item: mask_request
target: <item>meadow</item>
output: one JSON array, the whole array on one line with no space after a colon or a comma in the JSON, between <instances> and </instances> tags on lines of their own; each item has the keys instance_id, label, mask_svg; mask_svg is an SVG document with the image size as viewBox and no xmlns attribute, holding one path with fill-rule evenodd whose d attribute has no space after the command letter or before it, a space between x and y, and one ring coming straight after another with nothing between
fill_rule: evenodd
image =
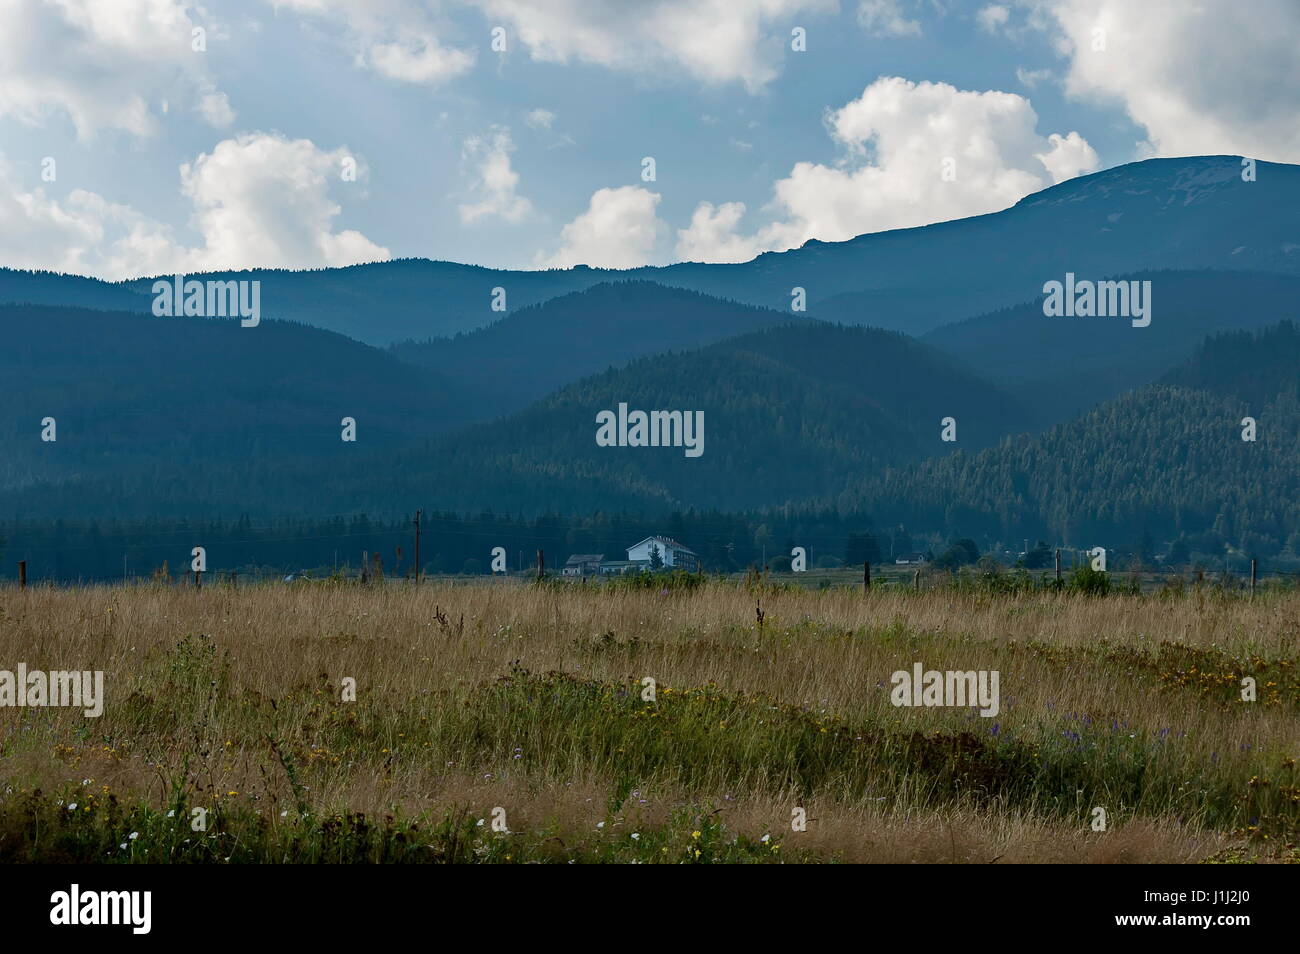
<instances>
[{"instance_id":1,"label":"meadow","mask_svg":"<svg viewBox=\"0 0 1300 954\"><path fill-rule=\"evenodd\" d=\"M568 862L1239 863L1300 861L1300 674L1300 591L1269 585L1254 595L1205 585L1108 593L945 585L805 589L763 581L679 580L646 586L428 582L163 585L0 588L0 669L104 670L106 701L98 719L69 708L0 708L0 862ZM890 674L919 662L933 670L998 670L1001 707L992 719L968 707L895 707ZM1256 701L1241 699L1244 676L1257 680Z\"/></svg>"}]
</instances>

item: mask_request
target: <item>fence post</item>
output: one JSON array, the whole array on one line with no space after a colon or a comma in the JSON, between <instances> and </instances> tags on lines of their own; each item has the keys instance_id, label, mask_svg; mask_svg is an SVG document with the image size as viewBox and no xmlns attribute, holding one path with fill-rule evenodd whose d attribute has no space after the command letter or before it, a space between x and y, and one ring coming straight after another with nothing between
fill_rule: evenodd
<instances>
[{"instance_id":1,"label":"fence post","mask_svg":"<svg viewBox=\"0 0 1300 954\"><path fill-rule=\"evenodd\" d=\"M538 574L537 578L540 582L544 577L544 551L538 548L537 552Z\"/></svg>"},{"instance_id":2,"label":"fence post","mask_svg":"<svg viewBox=\"0 0 1300 954\"><path fill-rule=\"evenodd\" d=\"M18 563L19 583L20 588L25 589L27 584L27 565L26 561L21 561Z\"/></svg>"},{"instance_id":3,"label":"fence post","mask_svg":"<svg viewBox=\"0 0 1300 954\"><path fill-rule=\"evenodd\" d=\"M1061 581L1061 556L1060 549L1056 547L1055 554L1055 577L1058 583Z\"/></svg>"},{"instance_id":4,"label":"fence post","mask_svg":"<svg viewBox=\"0 0 1300 954\"><path fill-rule=\"evenodd\" d=\"M414 581L418 585L420 578L420 544L421 522L422 509L417 509L414 519L414 529L415 541L414 539L415 566Z\"/></svg>"},{"instance_id":5,"label":"fence post","mask_svg":"<svg viewBox=\"0 0 1300 954\"><path fill-rule=\"evenodd\" d=\"M1250 589L1251 595L1253 596L1256 590L1257 570L1257 559L1252 557L1251 562Z\"/></svg>"},{"instance_id":6,"label":"fence post","mask_svg":"<svg viewBox=\"0 0 1300 954\"><path fill-rule=\"evenodd\" d=\"M864 595L869 592L871 583L870 570L870 566L869 562L864 561L863 583L864 591Z\"/></svg>"}]
</instances>

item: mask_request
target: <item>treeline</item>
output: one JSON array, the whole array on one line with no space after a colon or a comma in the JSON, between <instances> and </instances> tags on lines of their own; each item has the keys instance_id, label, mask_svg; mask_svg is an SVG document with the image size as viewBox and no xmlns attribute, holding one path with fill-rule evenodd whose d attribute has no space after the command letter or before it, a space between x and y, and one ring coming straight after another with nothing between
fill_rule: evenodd
<instances>
[{"instance_id":1,"label":"treeline","mask_svg":"<svg viewBox=\"0 0 1300 954\"><path fill-rule=\"evenodd\" d=\"M380 556L385 574L405 576L414 568L414 515L375 517L359 514L316 519L186 521L153 519L129 521L15 520L0 522L0 577L15 578L17 561L27 561L29 579L65 582L147 578L164 567L173 578L189 570L192 547L205 548L209 573L276 574L359 571L363 553ZM844 559L849 535L870 534L871 518L862 515L842 517L828 511L778 514L673 513L659 520L631 514L598 514L587 517L545 515L531 519L488 512L472 515L425 511L421 521L421 565L424 573L488 573L493 547L504 547L511 572L535 566L537 550L544 551L547 571L556 571L574 553L603 553L608 560L626 559L626 548L653 534L669 536L698 553L707 570L730 572L767 560L770 565L788 564L791 548L803 545L810 553L810 564L836 565Z\"/></svg>"},{"instance_id":2,"label":"treeline","mask_svg":"<svg viewBox=\"0 0 1300 954\"><path fill-rule=\"evenodd\" d=\"M424 574L488 574L494 547L505 549L509 572L535 572L537 550L543 551L547 573L557 573L571 554L603 554L606 560L624 560L626 548L651 535L669 536L698 553L706 572L737 572L753 565L788 571L794 546L805 548L808 569L891 565L896 558L920 554L936 568L954 570L964 566L1022 566L1033 571L1050 567L1059 546L1067 569L1079 564L1083 544L1106 546L1110 569L1248 571L1250 557L1260 557L1260 570L1267 573L1300 571L1300 555L1292 545L1278 553L1242 550L1214 530L1163 539L1142 531L1133 539L1117 533L1070 544L1034 540L1026 554L1022 540L948 530L920 530L883 522L865 514L840 515L830 510L787 510L762 513L678 512L659 518L630 514L597 514L585 517L555 514L531 518L483 512L475 515L425 511L422 515L420 563ZM29 580L67 583L162 577L177 579L189 572L192 548L204 547L210 579L235 572L243 579L272 579L305 572L318 578L338 572L356 576L365 554L379 557L385 576L409 577L415 567L413 515L355 515L312 518L209 520L0 520L0 579L15 579L18 561L26 561Z\"/></svg>"}]
</instances>

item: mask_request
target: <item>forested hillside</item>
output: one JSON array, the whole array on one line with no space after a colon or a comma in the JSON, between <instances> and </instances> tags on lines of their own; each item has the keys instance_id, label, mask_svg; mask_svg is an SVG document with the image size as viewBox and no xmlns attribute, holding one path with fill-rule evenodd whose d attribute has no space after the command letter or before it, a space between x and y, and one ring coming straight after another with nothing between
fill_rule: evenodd
<instances>
[{"instance_id":1,"label":"forested hillside","mask_svg":"<svg viewBox=\"0 0 1300 954\"><path fill-rule=\"evenodd\" d=\"M1136 328L1123 318L1077 317L1048 318L1043 313L1042 296L1018 306L937 329L921 339L969 365L972 369L1033 405L1042 424L1049 425L1120 394L1153 382L1168 370L1188 358L1207 335L1236 330L1257 329L1300 316L1300 277L1229 271L1157 271L1116 276L1124 281L1150 281L1153 320L1148 327Z\"/></svg>"},{"instance_id":2,"label":"forested hillside","mask_svg":"<svg viewBox=\"0 0 1300 954\"><path fill-rule=\"evenodd\" d=\"M6 401L0 413L0 492L33 487L32 495L13 500L15 511L70 515L91 509L101 515L204 512L204 495L194 491L207 478L227 485L226 495L257 505L259 486L298 459L337 459L344 416L358 420L358 446L377 451L448 429L464 418L464 402L436 372L410 366L381 351L312 327L263 319L258 327L242 328L238 321L195 318L159 318L131 313L37 306L0 306L0 327L7 344L0 352L0 378L6 386ZM67 498L39 480L98 481L99 492L62 511ZM56 441L42 441L42 419L54 418ZM180 499L195 510L166 509Z\"/></svg>"},{"instance_id":3,"label":"forested hillside","mask_svg":"<svg viewBox=\"0 0 1300 954\"><path fill-rule=\"evenodd\" d=\"M185 455L92 470L76 481L32 487L0 496L0 510L67 516L223 515L345 512L390 509L394 500L427 499L444 509L538 513L633 509L657 512L679 508L756 508L833 497L856 475L963 447L978 447L1023 428L1026 414L1018 404L928 347L896 333L804 321L733 338L699 350L646 357L567 387L515 415L424 441L413 427L406 447L378 445L368 438L351 445L340 443L336 426L327 429L310 462L290 461L279 451L204 457L201 468ZM683 447L599 447L596 442L596 414L624 403L631 409L704 412L703 454L688 458ZM416 400L397 386L422 371L401 364L392 384L370 384L376 414L394 426L419 420L430 433L442 418L408 402ZM941 417L957 416L957 443L940 441ZM377 375L391 370L389 357L366 351ZM374 425L357 413L359 431L365 435ZM242 343L253 332L230 326ZM404 395L405 404L385 401L388 395ZM323 408L309 417L330 420Z\"/></svg>"},{"instance_id":4,"label":"forested hillside","mask_svg":"<svg viewBox=\"0 0 1300 954\"><path fill-rule=\"evenodd\" d=\"M438 371L472 396L476 419L484 420L520 409L559 387L642 356L697 347L757 329L792 321L791 313L744 305L645 281L606 283L516 311L486 328L447 339L403 343L391 349L398 358Z\"/></svg>"},{"instance_id":5,"label":"forested hillside","mask_svg":"<svg viewBox=\"0 0 1300 954\"><path fill-rule=\"evenodd\" d=\"M1167 539L1187 534L1201 552L1222 552L1225 546L1266 555L1288 548L1300 553L1300 398L1297 394L1300 340L1292 324L1210 339L1187 364L1169 373L1160 383L1122 396L1034 438L1012 437L976 455L963 453L861 480L846 500L887 520L906 514L909 521L960 528L969 532L1064 539L1082 546L1098 536ZM1257 421L1256 441L1242 440L1244 417Z\"/></svg>"}]
</instances>

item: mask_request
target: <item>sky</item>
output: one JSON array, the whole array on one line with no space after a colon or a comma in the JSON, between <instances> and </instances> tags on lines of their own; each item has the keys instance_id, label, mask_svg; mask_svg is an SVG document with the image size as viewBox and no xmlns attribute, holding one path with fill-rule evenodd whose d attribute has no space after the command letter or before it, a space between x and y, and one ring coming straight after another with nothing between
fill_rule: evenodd
<instances>
[{"instance_id":1,"label":"sky","mask_svg":"<svg viewBox=\"0 0 1300 954\"><path fill-rule=\"evenodd\" d=\"M175 0L0 0L0 266L47 269L110 278L250 267L325 267L412 256L515 269L743 261L767 251L995 211L1067 178L1154 156L1225 154L1300 163L1300 3L1295 0L705 0L238 0L202 5Z\"/></svg>"}]
</instances>

